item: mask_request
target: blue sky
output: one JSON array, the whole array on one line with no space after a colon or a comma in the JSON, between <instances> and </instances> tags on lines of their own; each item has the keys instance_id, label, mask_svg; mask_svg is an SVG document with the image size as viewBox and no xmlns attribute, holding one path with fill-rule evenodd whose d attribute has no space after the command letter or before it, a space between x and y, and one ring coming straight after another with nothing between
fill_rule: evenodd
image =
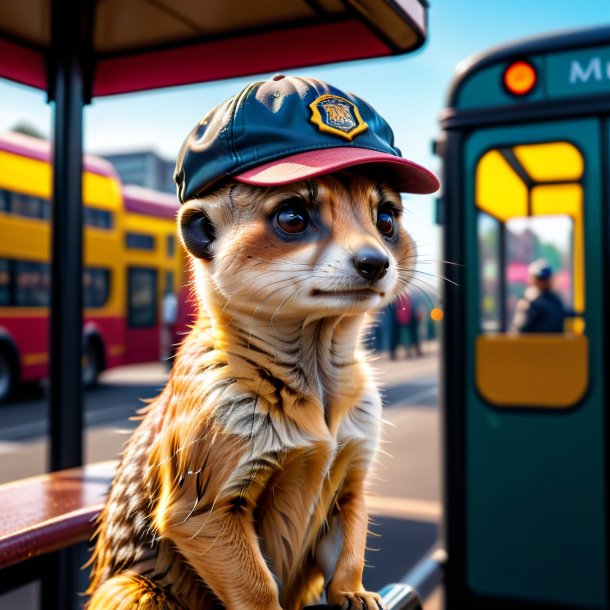
<instances>
[{"instance_id":1,"label":"blue sky","mask_svg":"<svg viewBox=\"0 0 610 610\"><path fill-rule=\"evenodd\" d=\"M610 0L465 0L430 0L428 42L421 50L408 56L300 69L299 74L321 78L342 89L354 92L369 101L394 129L397 144L405 156L436 171L440 166L431 152L431 142L438 134L437 118L442 109L448 88L458 63L472 55L509 41L555 31L610 24ZM168 158L174 158L184 137L207 110L240 90L251 78L246 78L95 100L85 114L85 145L88 152L101 153L122 150L153 149ZM26 121L48 134L50 130L51 112L43 94L0 80L0 131L8 129L17 122ZM406 223L418 243L422 260L435 262L439 257L439 230L433 223L433 197L414 196L408 200Z\"/></svg>"}]
</instances>

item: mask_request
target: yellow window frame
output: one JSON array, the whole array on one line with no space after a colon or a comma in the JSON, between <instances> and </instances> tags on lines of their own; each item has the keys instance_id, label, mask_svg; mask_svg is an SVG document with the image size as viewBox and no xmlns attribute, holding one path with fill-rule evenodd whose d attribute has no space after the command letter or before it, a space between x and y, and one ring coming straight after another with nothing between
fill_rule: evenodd
<instances>
[{"instance_id":1,"label":"yellow window frame","mask_svg":"<svg viewBox=\"0 0 610 610\"><path fill-rule=\"evenodd\" d=\"M585 170L583 154L572 143L560 141L521 145L503 149L499 148L488 151L480 159L475 172L475 203L478 209L504 223L514 217L529 216L567 215L573 222L573 275L574 307L577 312L583 312L585 306L583 190L581 182ZM577 319L569 333L548 335L522 334L481 334L477 339L475 347L475 372L477 389L484 399L494 406L524 408L528 407L566 409L578 403L586 392L588 385L588 339L584 333L584 321Z\"/></svg>"}]
</instances>

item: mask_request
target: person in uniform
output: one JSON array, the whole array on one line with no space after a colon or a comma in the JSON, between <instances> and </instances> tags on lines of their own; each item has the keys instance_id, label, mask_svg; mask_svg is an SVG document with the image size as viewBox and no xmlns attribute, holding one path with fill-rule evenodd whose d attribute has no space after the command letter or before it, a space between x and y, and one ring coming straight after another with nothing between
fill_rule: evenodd
<instances>
[{"instance_id":1,"label":"person in uniform","mask_svg":"<svg viewBox=\"0 0 610 610\"><path fill-rule=\"evenodd\" d=\"M517 303L512 327L515 331L526 333L561 333L564 329L564 323L567 313L566 309L560 297L552 288L553 272L552 268L546 260L539 259L529 264L528 271L530 284L525 291L523 296Z\"/></svg>"}]
</instances>

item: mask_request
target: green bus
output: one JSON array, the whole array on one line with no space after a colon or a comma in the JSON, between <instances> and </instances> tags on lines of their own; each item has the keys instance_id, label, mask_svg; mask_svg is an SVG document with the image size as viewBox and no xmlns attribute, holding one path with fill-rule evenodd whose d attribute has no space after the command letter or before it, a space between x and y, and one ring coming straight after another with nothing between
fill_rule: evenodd
<instances>
[{"instance_id":1,"label":"green bus","mask_svg":"<svg viewBox=\"0 0 610 610\"><path fill-rule=\"evenodd\" d=\"M609 537L608 502L609 411L607 363L610 346L610 293L610 26L527 40L487 52L460 66L441 119L442 134L434 146L442 159L444 192L438 206L444 229L445 276L453 282L444 288L445 328L443 391L445 406L446 544L449 558L446 576L447 610L608 608L608 563ZM539 333L515 331L513 320L523 294L527 294L531 262L543 259L553 270L554 287L569 313L562 332Z\"/></svg>"}]
</instances>

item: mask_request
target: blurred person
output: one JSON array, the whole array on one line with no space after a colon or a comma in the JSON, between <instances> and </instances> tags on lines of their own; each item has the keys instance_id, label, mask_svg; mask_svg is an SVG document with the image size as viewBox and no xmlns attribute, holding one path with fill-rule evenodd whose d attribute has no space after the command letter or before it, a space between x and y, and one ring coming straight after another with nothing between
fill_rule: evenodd
<instances>
[{"instance_id":1,"label":"blurred person","mask_svg":"<svg viewBox=\"0 0 610 610\"><path fill-rule=\"evenodd\" d=\"M403 329L406 329L407 341L407 356L410 357L414 351L416 356L421 356L420 336L419 329L421 318L421 310L416 299L412 296L405 293L398 298L393 307L393 318L390 349L390 359L396 359L396 351L401 342L403 335Z\"/></svg>"},{"instance_id":2,"label":"blurred person","mask_svg":"<svg viewBox=\"0 0 610 610\"><path fill-rule=\"evenodd\" d=\"M530 285L526 289L523 296L517 303L512 326L514 330L524 333L561 333L564 329L564 323L567 313L566 309L559 295L552 289L553 277L553 269L545 259L537 259L528 266L528 281Z\"/></svg>"},{"instance_id":3,"label":"blurred person","mask_svg":"<svg viewBox=\"0 0 610 610\"><path fill-rule=\"evenodd\" d=\"M164 295L162 303L162 320L163 322L161 330L161 351L162 359L167 364L168 368L172 368L175 346L176 327L178 315L178 301L176 295L170 288Z\"/></svg>"},{"instance_id":4,"label":"blurred person","mask_svg":"<svg viewBox=\"0 0 610 610\"><path fill-rule=\"evenodd\" d=\"M390 323L389 326L389 352L391 361L396 359L396 352L401 342L402 330L403 325L401 321L404 317L404 307L408 306L408 303L403 302L406 295L404 295L386 307Z\"/></svg>"},{"instance_id":5,"label":"blurred person","mask_svg":"<svg viewBox=\"0 0 610 610\"><path fill-rule=\"evenodd\" d=\"M407 355L410 357L414 351L417 358L422 355L420 340L420 324L422 317L422 308L417 298L413 296L409 296L410 308L409 316L407 324L408 338L409 342Z\"/></svg>"}]
</instances>

